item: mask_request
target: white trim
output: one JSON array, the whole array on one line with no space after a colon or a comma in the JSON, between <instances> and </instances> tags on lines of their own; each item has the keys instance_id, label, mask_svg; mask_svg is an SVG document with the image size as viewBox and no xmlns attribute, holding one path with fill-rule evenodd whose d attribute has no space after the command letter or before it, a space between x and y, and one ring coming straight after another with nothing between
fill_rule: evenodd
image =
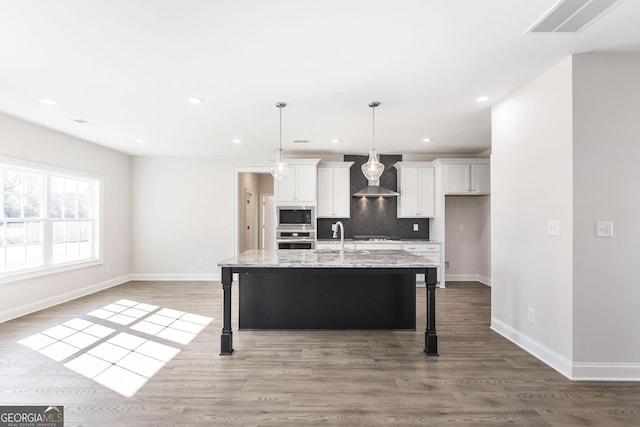
<instances>
[{"instance_id":1,"label":"white trim","mask_svg":"<svg viewBox=\"0 0 640 427\"><path fill-rule=\"evenodd\" d=\"M103 264L102 259L91 259L87 260L80 260L57 266L45 266L37 269L23 270L13 273L6 273L0 277L0 285L39 277L54 274L85 268L91 267Z\"/></svg>"},{"instance_id":2,"label":"white trim","mask_svg":"<svg viewBox=\"0 0 640 427\"><path fill-rule=\"evenodd\" d=\"M640 364L620 363L573 363L573 374L572 379L578 381L640 381Z\"/></svg>"},{"instance_id":3,"label":"white trim","mask_svg":"<svg viewBox=\"0 0 640 427\"><path fill-rule=\"evenodd\" d=\"M492 317L491 322L491 329L504 337L554 369L569 379L573 379L571 375L572 369L572 362L568 359L522 333L501 321Z\"/></svg>"},{"instance_id":4,"label":"white trim","mask_svg":"<svg viewBox=\"0 0 640 427\"><path fill-rule=\"evenodd\" d=\"M81 288L72 291L57 295L41 300L32 302L24 305L0 312L0 323L42 310L47 308L73 300L93 293L119 285L130 281L130 275L123 276Z\"/></svg>"},{"instance_id":5,"label":"white trim","mask_svg":"<svg viewBox=\"0 0 640 427\"><path fill-rule=\"evenodd\" d=\"M520 347L569 379L575 381L640 381L640 364L634 363L594 363L572 362L568 359L497 319L492 318L491 323L491 329L502 336Z\"/></svg>"},{"instance_id":6,"label":"white trim","mask_svg":"<svg viewBox=\"0 0 640 427\"><path fill-rule=\"evenodd\" d=\"M144 273L140 274L130 274L130 280L141 281L220 281L221 277L220 273L202 274L165 274Z\"/></svg>"},{"instance_id":7,"label":"white trim","mask_svg":"<svg viewBox=\"0 0 640 427\"><path fill-rule=\"evenodd\" d=\"M454 274L446 273L445 278L447 282L475 281L482 283L486 285L491 286L491 279L485 276L477 274Z\"/></svg>"}]
</instances>

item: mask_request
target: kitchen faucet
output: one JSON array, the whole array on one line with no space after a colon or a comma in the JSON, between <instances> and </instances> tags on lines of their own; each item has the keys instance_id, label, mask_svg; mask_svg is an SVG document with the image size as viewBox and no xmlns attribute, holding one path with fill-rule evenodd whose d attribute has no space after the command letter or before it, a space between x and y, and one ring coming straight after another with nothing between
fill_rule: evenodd
<instances>
[{"instance_id":1,"label":"kitchen faucet","mask_svg":"<svg viewBox=\"0 0 640 427\"><path fill-rule=\"evenodd\" d=\"M333 232L333 238L337 238L338 226L340 227L340 232L341 230L340 237L341 241L340 242L340 252L344 254L344 226L342 222L341 221L337 221L334 225Z\"/></svg>"}]
</instances>

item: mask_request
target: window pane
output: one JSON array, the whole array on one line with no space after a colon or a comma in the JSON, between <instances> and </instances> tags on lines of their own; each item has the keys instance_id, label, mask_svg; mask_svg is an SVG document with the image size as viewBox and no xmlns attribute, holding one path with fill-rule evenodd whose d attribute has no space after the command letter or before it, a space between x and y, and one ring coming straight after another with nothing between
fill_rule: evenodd
<instances>
[{"instance_id":1,"label":"window pane","mask_svg":"<svg viewBox=\"0 0 640 427\"><path fill-rule=\"evenodd\" d=\"M63 197L63 190L64 186L63 185L64 181L62 178L56 177L51 177L50 181L51 183L51 187L50 192L51 198L57 198L59 199Z\"/></svg>"},{"instance_id":2,"label":"window pane","mask_svg":"<svg viewBox=\"0 0 640 427\"><path fill-rule=\"evenodd\" d=\"M53 242L64 242L65 240L65 222L54 222L52 228L52 236Z\"/></svg>"},{"instance_id":3,"label":"window pane","mask_svg":"<svg viewBox=\"0 0 640 427\"><path fill-rule=\"evenodd\" d=\"M6 270L10 271L22 269L24 268L26 263L25 256L25 246L16 246L14 247L6 247Z\"/></svg>"},{"instance_id":4,"label":"window pane","mask_svg":"<svg viewBox=\"0 0 640 427\"><path fill-rule=\"evenodd\" d=\"M26 224L26 241L27 245L42 244L42 223L38 222L31 222Z\"/></svg>"},{"instance_id":5,"label":"window pane","mask_svg":"<svg viewBox=\"0 0 640 427\"><path fill-rule=\"evenodd\" d=\"M63 199L59 198L52 198L50 202L51 206L50 207L50 214L51 218L62 218L62 211Z\"/></svg>"},{"instance_id":6,"label":"window pane","mask_svg":"<svg viewBox=\"0 0 640 427\"><path fill-rule=\"evenodd\" d=\"M6 223L6 242L7 246L25 245L25 223Z\"/></svg>"},{"instance_id":7,"label":"window pane","mask_svg":"<svg viewBox=\"0 0 640 427\"><path fill-rule=\"evenodd\" d=\"M4 200L4 214L5 218L22 218L22 199L20 196L10 195L5 195Z\"/></svg>"},{"instance_id":8,"label":"window pane","mask_svg":"<svg viewBox=\"0 0 640 427\"><path fill-rule=\"evenodd\" d=\"M38 196L42 193L42 175L33 173L24 173L23 180L24 178L24 194L30 194Z\"/></svg>"},{"instance_id":9,"label":"window pane","mask_svg":"<svg viewBox=\"0 0 640 427\"><path fill-rule=\"evenodd\" d=\"M64 218L77 218L77 200L75 194L71 195L66 194L64 201Z\"/></svg>"},{"instance_id":10,"label":"window pane","mask_svg":"<svg viewBox=\"0 0 640 427\"><path fill-rule=\"evenodd\" d=\"M5 244L5 226L3 222L0 222L0 248L4 246Z\"/></svg>"},{"instance_id":11,"label":"window pane","mask_svg":"<svg viewBox=\"0 0 640 427\"><path fill-rule=\"evenodd\" d=\"M90 195L91 197L90 184L85 181L80 181L78 184L78 218L90 218L90 208L91 204Z\"/></svg>"},{"instance_id":12,"label":"window pane","mask_svg":"<svg viewBox=\"0 0 640 427\"><path fill-rule=\"evenodd\" d=\"M7 193L11 193L18 194L22 193L22 173L18 171L12 170L6 170L5 176L4 191Z\"/></svg>"},{"instance_id":13,"label":"window pane","mask_svg":"<svg viewBox=\"0 0 640 427\"><path fill-rule=\"evenodd\" d=\"M88 241L91 239L92 231L92 223L88 221L82 221L80 224L80 240L83 241Z\"/></svg>"},{"instance_id":14,"label":"window pane","mask_svg":"<svg viewBox=\"0 0 640 427\"><path fill-rule=\"evenodd\" d=\"M41 196L39 195L35 196L31 195L26 195L24 200L25 204L24 209L25 209L24 216L26 218L41 218L41 212L40 208L41 202Z\"/></svg>"},{"instance_id":15,"label":"window pane","mask_svg":"<svg viewBox=\"0 0 640 427\"><path fill-rule=\"evenodd\" d=\"M71 221L66 223L66 231L65 240L68 242L75 242L79 240L79 223L77 222L71 222Z\"/></svg>"},{"instance_id":16,"label":"window pane","mask_svg":"<svg viewBox=\"0 0 640 427\"><path fill-rule=\"evenodd\" d=\"M27 267L37 267L43 265L43 245L28 245L26 248L26 261Z\"/></svg>"},{"instance_id":17,"label":"window pane","mask_svg":"<svg viewBox=\"0 0 640 427\"><path fill-rule=\"evenodd\" d=\"M65 243L54 243L52 247L52 263L56 264L59 263L64 262L66 258Z\"/></svg>"},{"instance_id":18,"label":"window pane","mask_svg":"<svg viewBox=\"0 0 640 427\"><path fill-rule=\"evenodd\" d=\"M87 258L91 257L92 253L91 246L90 242L84 241L80 243L80 258Z\"/></svg>"},{"instance_id":19,"label":"window pane","mask_svg":"<svg viewBox=\"0 0 640 427\"><path fill-rule=\"evenodd\" d=\"M69 261L74 260L79 258L79 243L75 242L71 243L67 243L66 248L67 253L66 254L66 260Z\"/></svg>"}]
</instances>

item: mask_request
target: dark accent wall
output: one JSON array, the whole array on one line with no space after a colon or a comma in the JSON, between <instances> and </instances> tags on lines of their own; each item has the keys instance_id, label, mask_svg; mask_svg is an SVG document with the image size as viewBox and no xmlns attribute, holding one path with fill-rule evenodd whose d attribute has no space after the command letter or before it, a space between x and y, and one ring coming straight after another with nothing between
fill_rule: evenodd
<instances>
[{"instance_id":1,"label":"dark accent wall","mask_svg":"<svg viewBox=\"0 0 640 427\"><path fill-rule=\"evenodd\" d=\"M397 197L379 197L375 198L351 197L350 218L318 218L317 223L317 235L319 239L327 239L332 238L331 224L339 220L345 225L345 238L350 238L356 235L386 235L396 239L429 239L429 220L425 218L397 218ZM352 195L359 190L366 187L368 183L361 171L361 165L368 161L368 156L344 155L344 161L353 161L350 171L350 191ZM379 160L386 166L380 180L380 186L397 191L397 170L392 165L402 160L402 155L380 155ZM413 232L413 224L418 224L419 231Z\"/></svg>"}]
</instances>

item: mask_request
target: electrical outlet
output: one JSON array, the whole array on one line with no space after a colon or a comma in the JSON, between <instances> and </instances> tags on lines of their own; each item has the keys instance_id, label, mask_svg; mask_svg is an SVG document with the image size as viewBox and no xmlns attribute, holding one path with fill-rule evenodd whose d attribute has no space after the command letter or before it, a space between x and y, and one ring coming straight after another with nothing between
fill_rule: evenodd
<instances>
[{"instance_id":1,"label":"electrical outlet","mask_svg":"<svg viewBox=\"0 0 640 427\"><path fill-rule=\"evenodd\" d=\"M110 264L106 264L105 267L105 272L110 272L111 270L111 266Z\"/></svg>"},{"instance_id":2,"label":"electrical outlet","mask_svg":"<svg viewBox=\"0 0 640 427\"><path fill-rule=\"evenodd\" d=\"M449 261L445 261L445 269L449 269Z\"/></svg>"},{"instance_id":3,"label":"electrical outlet","mask_svg":"<svg viewBox=\"0 0 640 427\"><path fill-rule=\"evenodd\" d=\"M333 224L331 224L331 231L334 232L336 231L337 224L335 223Z\"/></svg>"},{"instance_id":4,"label":"electrical outlet","mask_svg":"<svg viewBox=\"0 0 640 427\"><path fill-rule=\"evenodd\" d=\"M528 310L528 321L532 323L535 323L535 311L533 308L529 307Z\"/></svg>"},{"instance_id":5,"label":"electrical outlet","mask_svg":"<svg viewBox=\"0 0 640 427\"><path fill-rule=\"evenodd\" d=\"M560 221L558 220L548 220L547 225L547 234L551 236L559 236L560 234Z\"/></svg>"},{"instance_id":6,"label":"electrical outlet","mask_svg":"<svg viewBox=\"0 0 640 427\"><path fill-rule=\"evenodd\" d=\"M464 231L464 224L460 224L459 227L459 231L462 231L460 232Z\"/></svg>"},{"instance_id":7,"label":"electrical outlet","mask_svg":"<svg viewBox=\"0 0 640 427\"><path fill-rule=\"evenodd\" d=\"M413 229L414 233L415 231L419 231L419 224L415 223L413 225Z\"/></svg>"},{"instance_id":8,"label":"electrical outlet","mask_svg":"<svg viewBox=\"0 0 640 427\"><path fill-rule=\"evenodd\" d=\"M199 267L203 267L204 263L203 259L199 259L198 261L198 265Z\"/></svg>"}]
</instances>

